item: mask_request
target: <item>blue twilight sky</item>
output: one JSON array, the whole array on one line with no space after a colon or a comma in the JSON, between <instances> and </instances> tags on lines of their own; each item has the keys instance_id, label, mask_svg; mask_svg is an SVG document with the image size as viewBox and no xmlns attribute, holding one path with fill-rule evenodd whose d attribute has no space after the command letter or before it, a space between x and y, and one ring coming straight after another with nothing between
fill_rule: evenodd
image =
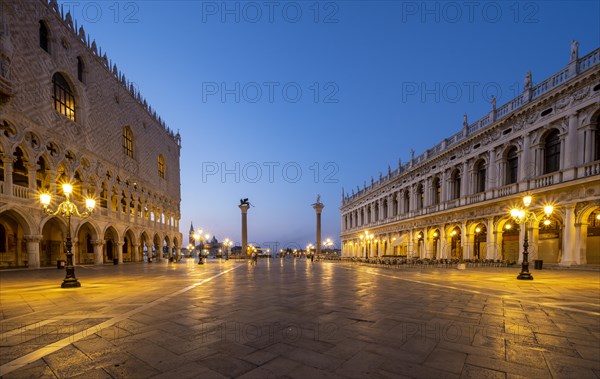
<instances>
[{"instance_id":1,"label":"blue twilight sky","mask_svg":"<svg viewBox=\"0 0 600 379\"><path fill-rule=\"evenodd\" d=\"M315 216L311 205L320 193L323 204L323 237L333 237L339 247L341 188L348 192L369 180L409 159L411 148L417 155L460 130L465 111L472 123L491 110L490 97L495 94L499 107L521 92L525 72L532 70L534 86L568 64L571 39L578 39L580 57L600 46L599 1L504 1L500 2L376 1L260 1L254 2L190 1L62 1L78 22L136 86L172 129L182 134L181 169L181 228L185 241L191 221L221 239L241 240L239 198L249 198L254 207L249 211L249 241L263 245L304 246L315 239Z\"/></svg>"}]
</instances>

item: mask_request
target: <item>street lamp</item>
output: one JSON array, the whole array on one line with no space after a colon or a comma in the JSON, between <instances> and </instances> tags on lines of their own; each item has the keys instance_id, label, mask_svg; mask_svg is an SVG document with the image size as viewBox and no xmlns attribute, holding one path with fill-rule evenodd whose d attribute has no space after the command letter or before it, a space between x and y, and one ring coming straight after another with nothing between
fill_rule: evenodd
<instances>
[{"instance_id":1,"label":"street lamp","mask_svg":"<svg viewBox=\"0 0 600 379\"><path fill-rule=\"evenodd\" d=\"M327 250L330 250L331 248L334 244L334 242L329 238L327 238L323 243L323 244ZM332 251L328 251L330 252Z\"/></svg>"},{"instance_id":2,"label":"street lamp","mask_svg":"<svg viewBox=\"0 0 600 379\"><path fill-rule=\"evenodd\" d=\"M228 257L230 253L230 247L232 246L233 242L228 238L227 238L223 241L223 245L227 248L225 248L225 259L228 260Z\"/></svg>"},{"instance_id":3,"label":"street lamp","mask_svg":"<svg viewBox=\"0 0 600 379\"><path fill-rule=\"evenodd\" d=\"M374 236L373 234L368 232L368 230L367 229L364 233L359 236L359 237L361 241L364 240L365 242L365 258L367 259L369 258L370 242L373 240Z\"/></svg>"},{"instance_id":4,"label":"street lamp","mask_svg":"<svg viewBox=\"0 0 600 379\"><path fill-rule=\"evenodd\" d=\"M531 204L532 200L532 196L528 195L523 198L523 202L524 208L520 208L516 207L510 210L510 215L513 219L515 223L524 225L525 233L523 247L523 258L521 271L517 277L520 280L533 280L533 277L529 271L528 252L528 226L529 222L538 220L534 212L529 210L528 208ZM544 207L544 211L547 221L553 212L553 205L546 205Z\"/></svg>"},{"instance_id":5,"label":"street lamp","mask_svg":"<svg viewBox=\"0 0 600 379\"><path fill-rule=\"evenodd\" d=\"M85 199L86 210L82 212L79 211L76 205L69 200L73 190L73 185L65 182L62 186L66 199L58 205L58 208L54 211L49 208L51 200L51 195L47 193L40 194L40 201L46 214L53 216L59 215L65 217L67 221L66 252L67 261L65 266L66 270L66 275L61 286L63 288L69 288L80 287L81 285L75 276L75 269L73 265L73 259L71 235L71 216L76 215L82 218L90 216L95 206L95 200L90 198Z\"/></svg>"},{"instance_id":6,"label":"street lamp","mask_svg":"<svg viewBox=\"0 0 600 379\"><path fill-rule=\"evenodd\" d=\"M199 245L200 241L203 241L203 237L202 234L203 230L202 229L198 229L195 233L194 231L193 237L196 242L197 245ZM199 247L198 252L199 259L198 264L203 264L202 250L202 246Z\"/></svg>"}]
</instances>

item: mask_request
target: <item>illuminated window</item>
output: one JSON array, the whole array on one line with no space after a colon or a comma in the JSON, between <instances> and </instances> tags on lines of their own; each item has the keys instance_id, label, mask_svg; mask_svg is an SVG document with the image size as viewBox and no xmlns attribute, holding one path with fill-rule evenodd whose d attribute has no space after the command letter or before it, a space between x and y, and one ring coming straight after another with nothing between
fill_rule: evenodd
<instances>
[{"instance_id":1,"label":"illuminated window","mask_svg":"<svg viewBox=\"0 0 600 379\"><path fill-rule=\"evenodd\" d=\"M70 86L63 76L59 73L55 73L52 78L53 88L53 93L54 107L56 111L70 120L75 121L75 102L74 98L73 93Z\"/></svg>"},{"instance_id":2,"label":"illuminated window","mask_svg":"<svg viewBox=\"0 0 600 379\"><path fill-rule=\"evenodd\" d=\"M128 127L124 127L123 130L123 151L125 155L131 158L133 158L133 135L131 129ZM159 160L160 162L160 157Z\"/></svg>"},{"instance_id":3,"label":"illuminated window","mask_svg":"<svg viewBox=\"0 0 600 379\"><path fill-rule=\"evenodd\" d=\"M159 177L163 178L164 180L165 176L165 166L164 157L161 155L159 155L158 158L158 171Z\"/></svg>"}]
</instances>

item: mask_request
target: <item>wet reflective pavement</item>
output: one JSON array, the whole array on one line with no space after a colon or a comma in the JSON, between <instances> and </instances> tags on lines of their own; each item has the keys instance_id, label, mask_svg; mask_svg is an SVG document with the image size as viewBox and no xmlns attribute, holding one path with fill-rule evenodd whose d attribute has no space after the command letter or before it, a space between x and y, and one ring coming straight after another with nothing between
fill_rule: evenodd
<instances>
[{"instance_id":1,"label":"wet reflective pavement","mask_svg":"<svg viewBox=\"0 0 600 379\"><path fill-rule=\"evenodd\" d=\"M62 290L63 269L0 271L0 374L4 378L320 378L518 378L522 377L600 378L600 272L573 270L533 270L534 281L517 281L518 268L470 268L466 270L421 268L391 269L289 258L259 260L257 267L242 261L211 260L203 266L190 261L76 267L76 274L83 287Z\"/></svg>"}]
</instances>

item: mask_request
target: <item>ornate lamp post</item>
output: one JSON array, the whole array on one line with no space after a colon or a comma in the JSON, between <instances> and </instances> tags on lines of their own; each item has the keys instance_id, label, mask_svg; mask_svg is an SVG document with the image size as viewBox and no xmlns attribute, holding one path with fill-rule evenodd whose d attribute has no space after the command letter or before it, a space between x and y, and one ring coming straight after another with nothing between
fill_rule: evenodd
<instances>
[{"instance_id":1,"label":"ornate lamp post","mask_svg":"<svg viewBox=\"0 0 600 379\"><path fill-rule=\"evenodd\" d=\"M329 238L328 238L323 242L323 246L324 245L326 250L328 250L328 253L331 253L330 249L334 244L334 242Z\"/></svg>"},{"instance_id":2,"label":"ornate lamp post","mask_svg":"<svg viewBox=\"0 0 600 379\"><path fill-rule=\"evenodd\" d=\"M73 259L71 235L71 216L76 215L83 218L90 216L95 206L95 200L90 198L86 199L86 210L82 212L79 211L76 205L69 200L73 190L73 187L71 184L66 183L62 185L63 192L66 198L65 201L61 202L56 210L51 210L49 207L51 200L51 195L46 193L40 194L40 201L46 214L53 216L59 215L65 217L67 221L66 252L67 261L66 262L66 275L61 286L63 288L69 288L80 287L81 285L75 276L75 269L73 265Z\"/></svg>"},{"instance_id":3,"label":"ornate lamp post","mask_svg":"<svg viewBox=\"0 0 600 379\"><path fill-rule=\"evenodd\" d=\"M225 246L225 259L228 260L228 257L230 253L230 247L232 246L233 242L228 238L227 238L223 241L223 245Z\"/></svg>"},{"instance_id":4,"label":"ornate lamp post","mask_svg":"<svg viewBox=\"0 0 600 379\"><path fill-rule=\"evenodd\" d=\"M370 242L373 240L374 236L373 234L368 232L368 230L367 229L364 233L359 236L359 237L361 241L365 241L365 258L367 259L369 258Z\"/></svg>"},{"instance_id":5,"label":"ornate lamp post","mask_svg":"<svg viewBox=\"0 0 600 379\"><path fill-rule=\"evenodd\" d=\"M535 213L527 208L531 205L532 200L532 196L528 195L523 198L524 209L516 207L510 210L510 214L516 224L524 224L525 233L523 247L523 258L521 271L517 277L520 280L533 280L533 277L529 271L528 252L528 224L533 221L537 220ZM544 208L544 212L547 220L553 212L553 205L546 205Z\"/></svg>"},{"instance_id":6,"label":"ornate lamp post","mask_svg":"<svg viewBox=\"0 0 600 379\"><path fill-rule=\"evenodd\" d=\"M202 229L198 229L193 235L194 240L195 240L197 245L199 245L202 240L203 242L203 238L202 234L203 230ZM204 264L203 260L202 251L202 246L200 246L200 247L198 250L198 255L199 259L198 264Z\"/></svg>"}]
</instances>

